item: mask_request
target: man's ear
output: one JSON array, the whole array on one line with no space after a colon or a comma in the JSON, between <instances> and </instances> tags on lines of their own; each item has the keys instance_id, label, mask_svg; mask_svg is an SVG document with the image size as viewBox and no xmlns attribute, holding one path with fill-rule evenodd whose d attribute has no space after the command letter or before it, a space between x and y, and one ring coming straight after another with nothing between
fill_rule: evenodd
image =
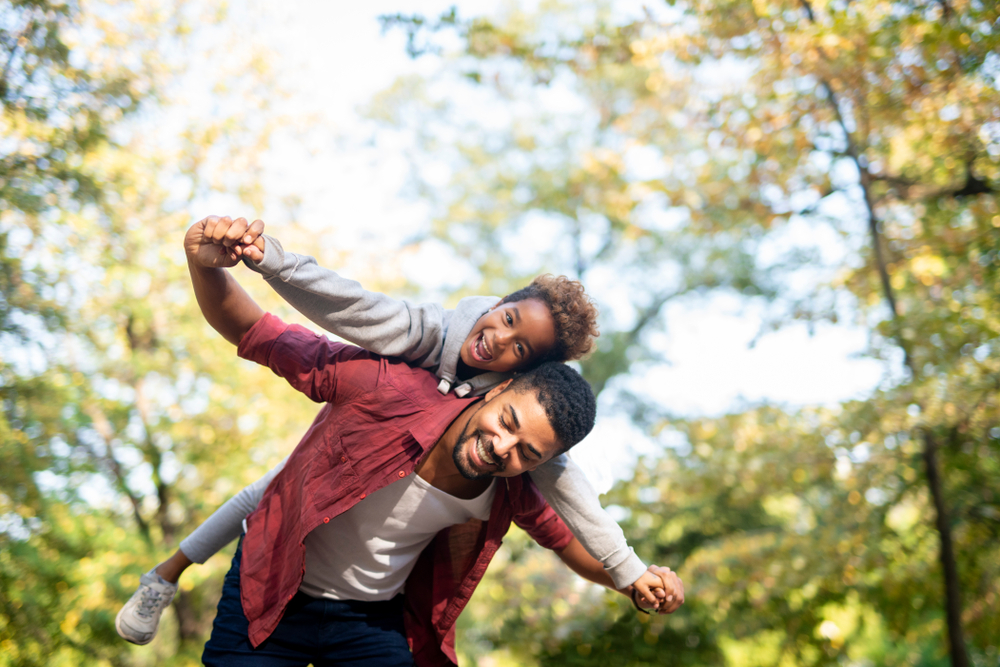
<instances>
[{"instance_id":1,"label":"man's ear","mask_svg":"<svg viewBox=\"0 0 1000 667\"><path fill-rule=\"evenodd\" d=\"M484 397L486 402L490 401L496 396L503 392L509 385L512 381L513 378L506 380L487 392Z\"/></svg>"}]
</instances>

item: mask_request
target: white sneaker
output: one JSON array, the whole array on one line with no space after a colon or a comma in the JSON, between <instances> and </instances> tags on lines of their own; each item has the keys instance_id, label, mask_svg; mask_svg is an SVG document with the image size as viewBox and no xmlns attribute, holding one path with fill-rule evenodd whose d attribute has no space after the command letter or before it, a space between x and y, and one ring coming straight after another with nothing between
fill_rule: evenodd
<instances>
[{"instance_id":1,"label":"white sneaker","mask_svg":"<svg viewBox=\"0 0 1000 667\"><path fill-rule=\"evenodd\" d=\"M140 577L140 586L119 612L116 618L116 628L119 635L129 642L140 645L148 644L155 637L162 612L171 602L178 589L177 585L166 581L157 574L154 569Z\"/></svg>"}]
</instances>

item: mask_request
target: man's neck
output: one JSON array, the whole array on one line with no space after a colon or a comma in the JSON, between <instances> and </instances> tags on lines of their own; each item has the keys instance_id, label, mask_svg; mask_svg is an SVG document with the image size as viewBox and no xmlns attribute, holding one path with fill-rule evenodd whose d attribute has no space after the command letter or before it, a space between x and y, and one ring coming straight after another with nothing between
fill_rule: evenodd
<instances>
[{"instance_id":1,"label":"man's neck","mask_svg":"<svg viewBox=\"0 0 1000 667\"><path fill-rule=\"evenodd\" d=\"M421 463L417 466L416 471L419 476L433 486L455 497L465 499L475 498L484 492L492 482L492 478L470 480L463 476L459 471L453 460L453 451L464 428L471 416L482 406L482 401L474 401L457 416Z\"/></svg>"}]
</instances>

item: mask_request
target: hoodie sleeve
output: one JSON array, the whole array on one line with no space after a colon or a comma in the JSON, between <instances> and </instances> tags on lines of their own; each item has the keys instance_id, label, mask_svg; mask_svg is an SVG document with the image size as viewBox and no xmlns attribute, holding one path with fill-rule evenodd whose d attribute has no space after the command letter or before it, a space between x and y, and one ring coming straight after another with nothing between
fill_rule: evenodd
<instances>
[{"instance_id":1,"label":"hoodie sleeve","mask_svg":"<svg viewBox=\"0 0 1000 667\"><path fill-rule=\"evenodd\" d=\"M264 257L258 264L244 257L244 263L252 270L261 274L269 285L294 308L325 330L376 354L401 358L414 366L430 368L440 364L447 324L445 310L438 304L413 304L363 289L360 284L319 266L314 258L284 251L277 239L265 235Z\"/></svg>"},{"instance_id":2,"label":"hoodie sleeve","mask_svg":"<svg viewBox=\"0 0 1000 667\"><path fill-rule=\"evenodd\" d=\"M646 571L646 567L627 543L622 529L601 506L597 493L580 468L567 455L561 454L529 473L532 480L550 505L591 555L602 563L618 588L623 588L632 584Z\"/></svg>"}]
</instances>

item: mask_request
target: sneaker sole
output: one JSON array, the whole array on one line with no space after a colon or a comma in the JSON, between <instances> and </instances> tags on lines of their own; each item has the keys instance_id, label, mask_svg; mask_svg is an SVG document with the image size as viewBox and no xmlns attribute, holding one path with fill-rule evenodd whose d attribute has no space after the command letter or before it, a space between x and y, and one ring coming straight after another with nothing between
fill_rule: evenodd
<instances>
[{"instance_id":1,"label":"sneaker sole","mask_svg":"<svg viewBox=\"0 0 1000 667\"><path fill-rule=\"evenodd\" d=\"M123 632L121 624L121 619L126 607L124 607L117 613L115 624L116 630L120 637L125 640L136 645L146 645L152 641L155 637L155 633L148 639L144 641L137 641L129 637Z\"/></svg>"}]
</instances>

